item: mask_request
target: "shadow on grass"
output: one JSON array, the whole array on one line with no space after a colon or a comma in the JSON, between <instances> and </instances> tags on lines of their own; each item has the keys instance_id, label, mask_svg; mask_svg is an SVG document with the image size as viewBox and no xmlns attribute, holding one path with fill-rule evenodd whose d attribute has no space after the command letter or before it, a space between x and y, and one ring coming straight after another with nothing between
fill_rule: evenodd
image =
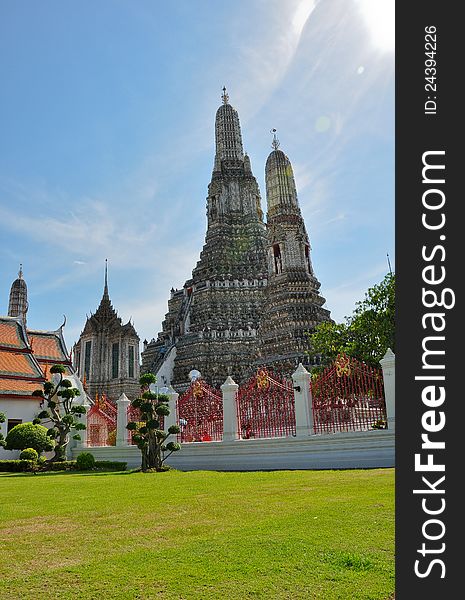
<instances>
[{"instance_id":1,"label":"shadow on grass","mask_svg":"<svg viewBox=\"0 0 465 600\"><path fill-rule=\"evenodd\" d=\"M129 475L139 471L134 470L126 471L80 471L76 470L74 471L57 471L29 472L21 472L17 473L11 472L0 472L0 477L34 477L55 476L62 475L71 476L75 475L96 476L121 475Z\"/></svg>"}]
</instances>

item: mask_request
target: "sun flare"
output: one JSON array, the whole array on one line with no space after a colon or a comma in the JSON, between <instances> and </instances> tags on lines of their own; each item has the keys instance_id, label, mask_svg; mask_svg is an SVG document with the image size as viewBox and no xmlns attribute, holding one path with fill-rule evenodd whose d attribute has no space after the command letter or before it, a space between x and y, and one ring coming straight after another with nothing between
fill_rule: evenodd
<instances>
[{"instance_id":1,"label":"sun flare","mask_svg":"<svg viewBox=\"0 0 465 600\"><path fill-rule=\"evenodd\" d=\"M367 28L368 28L374 46L379 50L383 52L393 51L395 42L395 4L394 0L357 0L357 4Z\"/></svg>"}]
</instances>

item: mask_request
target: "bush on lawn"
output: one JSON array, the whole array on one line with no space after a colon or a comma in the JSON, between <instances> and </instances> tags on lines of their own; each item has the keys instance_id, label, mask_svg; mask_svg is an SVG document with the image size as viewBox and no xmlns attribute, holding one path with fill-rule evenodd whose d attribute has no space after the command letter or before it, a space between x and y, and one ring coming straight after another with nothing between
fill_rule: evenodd
<instances>
[{"instance_id":1,"label":"bush on lawn","mask_svg":"<svg viewBox=\"0 0 465 600\"><path fill-rule=\"evenodd\" d=\"M82 452L77 456L76 461L76 468L80 470L91 470L95 465L95 458L91 453L87 452Z\"/></svg>"},{"instance_id":2,"label":"bush on lawn","mask_svg":"<svg viewBox=\"0 0 465 600\"><path fill-rule=\"evenodd\" d=\"M33 448L27 448L21 451L19 458L22 460L28 460L36 462L38 461L39 455L37 451Z\"/></svg>"},{"instance_id":3,"label":"bush on lawn","mask_svg":"<svg viewBox=\"0 0 465 600\"><path fill-rule=\"evenodd\" d=\"M39 454L53 449L56 443L47 435L48 429L42 425L34 424L30 422L26 422L17 425L10 430L5 439L5 448L8 450L23 450L27 448L33 448Z\"/></svg>"},{"instance_id":4,"label":"bush on lawn","mask_svg":"<svg viewBox=\"0 0 465 600\"><path fill-rule=\"evenodd\" d=\"M35 461L27 460L0 460L0 472L21 472L34 471L37 465Z\"/></svg>"},{"instance_id":5,"label":"bush on lawn","mask_svg":"<svg viewBox=\"0 0 465 600\"><path fill-rule=\"evenodd\" d=\"M42 472L53 471L74 471L83 470L77 464L77 460L56 462L45 462L44 457L39 457L38 461L26 460L22 459L18 460L0 460L0 472L19 472L38 471ZM127 471L127 462L117 461L95 461L94 466L91 470L98 471Z\"/></svg>"}]
</instances>

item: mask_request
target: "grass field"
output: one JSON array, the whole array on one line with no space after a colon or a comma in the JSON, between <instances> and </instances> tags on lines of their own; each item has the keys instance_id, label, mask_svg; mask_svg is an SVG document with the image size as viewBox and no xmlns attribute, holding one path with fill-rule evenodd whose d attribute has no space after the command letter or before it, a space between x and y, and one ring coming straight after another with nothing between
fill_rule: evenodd
<instances>
[{"instance_id":1,"label":"grass field","mask_svg":"<svg viewBox=\"0 0 465 600\"><path fill-rule=\"evenodd\" d=\"M249 598L343 600L392 599L394 591L394 469L352 471L287 471L242 473L195 472L79 474L58 473L42 474L0 474L0 598L28 600L53 599L209 599L236 600Z\"/></svg>"}]
</instances>

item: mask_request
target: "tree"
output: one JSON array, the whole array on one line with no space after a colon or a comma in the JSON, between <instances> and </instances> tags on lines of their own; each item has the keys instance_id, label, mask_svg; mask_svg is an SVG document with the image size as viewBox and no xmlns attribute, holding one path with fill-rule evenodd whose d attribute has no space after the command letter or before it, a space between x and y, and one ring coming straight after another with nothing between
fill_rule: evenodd
<instances>
[{"instance_id":1,"label":"tree","mask_svg":"<svg viewBox=\"0 0 465 600\"><path fill-rule=\"evenodd\" d=\"M48 431L47 428L41 425L30 422L26 422L17 425L10 430L7 435L5 441L6 442L5 447L8 450L23 450L27 448L32 448L38 452L38 454L53 450L55 444L51 438L47 435Z\"/></svg>"},{"instance_id":2,"label":"tree","mask_svg":"<svg viewBox=\"0 0 465 600\"><path fill-rule=\"evenodd\" d=\"M85 406L75 405L73 401L80 393L79 389L72 387L71 380L62 377L65 372L64 365L53 365L50 370L50 373L58 375L58 380L55 384L53 381L44 382L43 390L35 390L32 395L44 398L41 406L46 403L46 408L39 413L35 421L41 422L52 423L52 427L48 431L48 436L55 440L54 455L50 461L53 462L66 460L66 450L70 440L70 432L73 427L76 430L85 430L86 426L78 420L80 415L86 412ZM74 434L73 439L81 440L79 434Z\"/></svg>"},{"instance_id":3,"label":"tree","mask_svg":"<svg viewBox=\"0 0 465 600\"><path fill-rule=\"evenodd\" d=\"M3 435L0 430L0 447L4 447L6 442ZM6 419L5 414L1 412L0 413L0 424L4 423Z\"/></svg>"},{"instance_id":4,"label":"tree","mask_svg":"<svg viewBox=\"0 0 465 600\"><path fill-rule=\"evenodd\" d=\"M382 282L368 289L364 300L356 303L356 307L351 317L346 317L346 323L331 323L325 322L317 326L314 332L309 335L309 349L308 354L312 357L322 355L324 364L334 360L338 354L344 353L373 366L377 366L389 347L395 352L395 274L389 273L384 278Z\"/></svg>"},{"instance_id":5,"label":"tree","mask_svg":"<svg viewBox=\"0 0 465 600\"><path fill-rule=\"evenodd\" d=\"M156 376L151 373L146 373L140 377L141 397L137 398L131 402L132 406L140 411L140 420L127 423L127 429L133 432L132 438L141 451L142 459L141 467L143 472L153 469L157 471L163 470L164 461L174 452L179 451L181 447L177 442L165 442L170 435L180 433L179 425L173 425L168 428L168 433L160 428L160 418L168 416L170 412L168 405L169 399L167 395L150 392L150 385L156 383Z\"/></svg>"}]
</instances>

